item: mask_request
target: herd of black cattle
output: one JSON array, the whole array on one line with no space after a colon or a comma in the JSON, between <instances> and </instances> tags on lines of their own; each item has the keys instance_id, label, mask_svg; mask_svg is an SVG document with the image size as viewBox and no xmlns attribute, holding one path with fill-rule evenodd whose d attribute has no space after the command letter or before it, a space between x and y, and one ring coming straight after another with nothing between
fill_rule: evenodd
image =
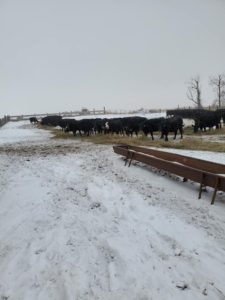
<instances>
[{"instance_id":1,"label":"herd of black cattle","mask_svg":"<svg viewBox=\"0 0 225 300\"><path fill-rule=\"evenodd\" d=\"M166 119L162 117L158 118L148 119L144 117L134 116L135 117L112 118L99 118L75 120L76 119L64 119L60 116L55 115L42 118L40 122L41 125L55 126L60 126L64 132L71 132L75 135L79 134L80 136L84 135L88 136L92 134L118 134L131 136L135 133L138 137L139 132L143 132L146 136L151 135L152 140L154 139L153 132L161 132L161 137L168 141L168 136L169 132L174 133L174 139L177 137L178 130L182 139L183 135L183 118L192 119L194 122L193 129L195 133L199 130L205 131L208 128L221 128L221 119L225 121L225 111L220 110L212 111L193 109L186 109L182 110L178 110L168 110ZM30 123L37 123L38 121L36 117L30 117Z\"/></svg>"}]
</instances>

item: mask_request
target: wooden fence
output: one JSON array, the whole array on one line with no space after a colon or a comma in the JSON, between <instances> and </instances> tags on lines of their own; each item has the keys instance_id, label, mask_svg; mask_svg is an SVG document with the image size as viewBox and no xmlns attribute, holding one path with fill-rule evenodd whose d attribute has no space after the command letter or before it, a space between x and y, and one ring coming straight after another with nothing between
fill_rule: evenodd
<instances>
[{"instance_id":1,"label":"wooden fence","mask_svg":"<svg viewBox=\"0 0 225 300\"><path fill-rule=\"evenodd\" d=\"M13 115L7 116L7 123L10 119L10 121L14 121L29 120L30 117L35 117L39 120L46 116L55 115L61 116L64 118L71 118L79 116L98 115L102 115L113 114L118 115L123 114L127 114L128 112L119 111L115 111L107 110L105 108L101 110L92 109L94 110L83 109L79 111L62 112L52 113L46 113L38 114L38 113L19 115ZM163 112L166 110L156 109L151 109L153 110L149 110L149 113ZM141 111L131 111L129 112L133 114L136 113L140 113ZM5 124L4 121L2 125Z\"/></svg>"},{"instance_id":2,"label":"wooden fence","mask_svg":"<svg viewBox=\"0 0 225 300\"><path fill-rule=\"evenodd\" d=\"M88 115L100 115L107 114L106 110L104 109L102 110L93 110L91 111L87 110L75 111L67 112L49 113L38 114L34 113L35 114L17 115L13 115L9 116L11 122L12 121L29 120L30 117L35 117L38 119L51 115L58 115L64 117L62 118L68 117L72 117Z\"/></svg>"},{"instance_id":3,"label":"wooden fence","mask_svg":"<svg viewBox=\"0 0 225 300\"><path fill-rule=\"evenodd\" d=\"M0 119L0 127L4 125L10 120L10 116L4 116L4 117Z\"/></svg>"}]
</instances>

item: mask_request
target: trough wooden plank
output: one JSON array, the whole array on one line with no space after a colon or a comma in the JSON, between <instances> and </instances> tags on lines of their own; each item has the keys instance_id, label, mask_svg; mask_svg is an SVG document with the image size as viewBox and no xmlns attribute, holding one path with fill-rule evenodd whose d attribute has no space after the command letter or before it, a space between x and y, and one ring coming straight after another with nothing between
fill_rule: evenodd
<instances>
[{"instance_id":1,"label":"trough wooden plank","mask_svg":"<svg viewBox=\"0 0 225 300\"><path fill-rule=\"evenodd\" d=\"M148 164L156 168L164 170L182 177L188 179L192 180L201 184L202 185L211 187L217 190L225 191L225 177L221 175L218 175L218 173L224 173L225 169L225 166L219 164L197 159L191 158L184 156L146 148L126 145L119 146L114 146L113 148L115 153L119 154L128 158Z\"/></svg>"}]
</instances>

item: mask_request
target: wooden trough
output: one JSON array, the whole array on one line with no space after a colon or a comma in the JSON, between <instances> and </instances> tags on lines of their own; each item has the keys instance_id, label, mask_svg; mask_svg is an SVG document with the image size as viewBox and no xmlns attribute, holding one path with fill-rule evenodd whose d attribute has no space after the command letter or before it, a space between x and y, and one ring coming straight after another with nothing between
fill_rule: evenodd
<instances>
[{"instance_id":1,"label":"wooden trough","mask_svg":"<svg viewBox=\"0 0 225 300\"><path fill-rule=\"evenodd\" d=\"M113 146L114 152L120 155L125 156L126 159L125 164L126 165L129 159L129 167L133 159L134 160L139 161L143 163L148 164L156 168L167 171L171 173L175 174L184 178L183 182L184 181L191 180L200 183L199 194L199 199L201 198L202 188L208 186L214 188L214 192L212 197L211 204L214 204L216 194L218 190L225 192L225 165L220 164L198 159L185 156L147 148L135 146L125 145L119 145L117 146Z\"/></svg>"}]
</instances>

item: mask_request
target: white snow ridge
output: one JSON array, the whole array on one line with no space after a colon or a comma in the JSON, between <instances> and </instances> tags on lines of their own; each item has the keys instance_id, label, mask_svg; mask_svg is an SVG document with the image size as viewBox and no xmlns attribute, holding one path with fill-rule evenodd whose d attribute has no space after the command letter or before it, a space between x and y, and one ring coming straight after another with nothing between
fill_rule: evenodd
<instances>
[{"instance_id":1,"label":"white snow ridge","mask_svg":"<svg viewBox=\"0 0 225 300\"><path fill-rule=\"evenodd\" d=\"M181 178L166 175L140 163L133 163L130 168L124 166L124 162L118 155L114 154L111 146L96 145L78 140L53 140L46 131L39 130L25 122L16 122L0 129L0 300L98 300L136 300L225 299L225 207L222 193L218 195L214 206L210 205L212 193L210 189L198 200L198 185L192 182L183 183ZM224 161L224 155L213 153L213 160ZM201 158L205 159L202 151Z\"/></svg>"}]
</instances>

